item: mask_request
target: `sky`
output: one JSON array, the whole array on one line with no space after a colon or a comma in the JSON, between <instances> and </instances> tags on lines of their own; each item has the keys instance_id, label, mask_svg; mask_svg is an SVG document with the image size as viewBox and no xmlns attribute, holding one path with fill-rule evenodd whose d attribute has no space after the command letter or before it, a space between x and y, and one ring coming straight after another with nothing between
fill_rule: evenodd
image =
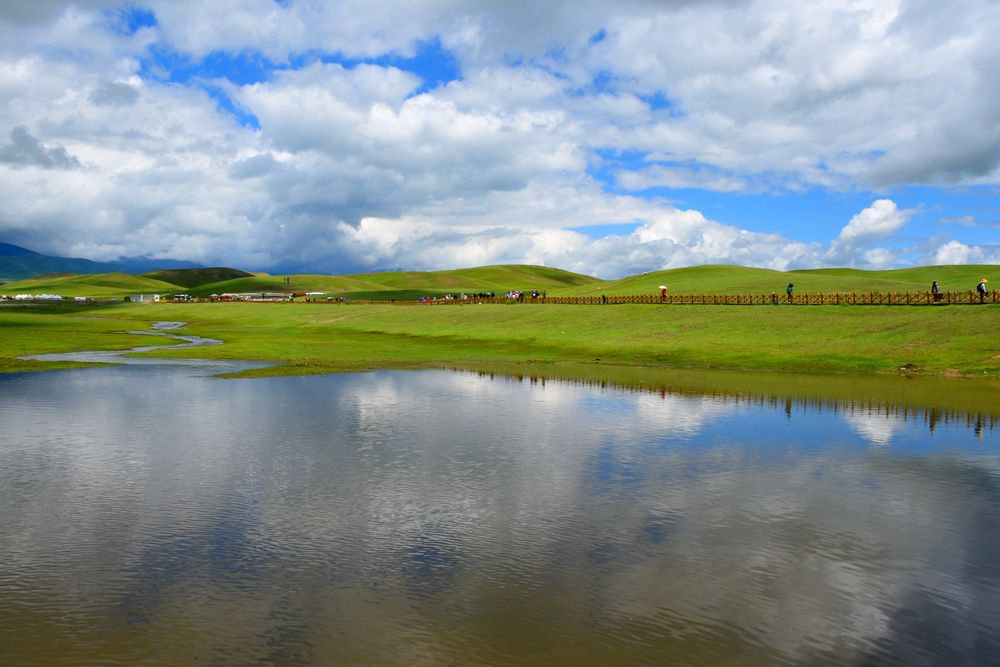
<instances>
[{"instance_id":1,"label":"sky","mask_svg":"<svg viewBox=\"0 0 1000 667\"><path fill-rule=\"evenodd\" d=\"M345 274L387 270L441 270L497 264L539 264L609 279L645 272L706 264L735 264L784 270L839 266L875 270L939 264L1000 264L1000 5L994 0L814 0L504 0L156 0L122 3L109 0L0 0L0 240L50 255L108 261L123 258L169 259L273 273Z\"/></svg>"}]
</instances>

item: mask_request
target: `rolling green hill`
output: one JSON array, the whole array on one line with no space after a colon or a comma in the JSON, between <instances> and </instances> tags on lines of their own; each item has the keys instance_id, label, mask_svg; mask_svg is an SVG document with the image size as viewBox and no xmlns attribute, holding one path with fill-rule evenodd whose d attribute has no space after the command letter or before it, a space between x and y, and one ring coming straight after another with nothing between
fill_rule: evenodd
<instances>
[{"instance_id":1,"label":"rolling green hill","mask_svg":"<svg viewBox=\"0 0 1000 667\"><path fill-rule=\"evenodd\" d=\"M499 265L447 271L417 272L400 271L338 276L310 274L292 275L287 285L282 276L258 275L226 267L156 271L140 275L117 273L89 275L61 274L34 278L4 285L1 293L54 293L66 296L119 297L134 293L187 294L202 297L226 293L292 292L299 293L313 292L354 300L416 300L423 296L464 293L545 290L552 296L656 294L662 284L673 294L741 294L782 293L789 282L795 283L795 293L929 292L931 282L937 279L943 291L969 291L983 278L987 278L991 287L1000 285L1000 267L989 265L936 266L884 271L864 271L852 269L822 269L782 272L773 270L724 265L709 265L646 273L610 282L553 268L523 265Z\"/></svg>"},{"instance_id":2,"label":"rolling green hill","mask_svg":"<svg viewBox=\"0 0 1000 667\"><path fill-rule=\"evenodd\" d=\"M605 282L599 279L549 267L526 265L494 265L482 267L444 271L420 272L388 272L354 275L345 277L380 285L388 289L405 290L429 289L434 290L477 290L548 289L591 284Z\"/></svg>"},{"instance_id":3,"label":"rolling green hill","mask_svg":"<svg viewBox=\"0 0 1000 667\"><path fill-rule=\"evenodd\" d=\"M105 273L107 274L42 276L5 284L0 290L3 294L12 295L21 293L38 294L47 293L70 297L82 296L98 298L122 297L129 294L151 293L164 294L178 291L177 286L158 280L139 275L132 275L120 273Z\"/></svg>"},{"instance_id":4,"label":"rolling green hill","mask_svg":"<svg viewBox=\"0 0 1000 667\"><path fill-rule=\"evenodd\" d=\"M923 267L886 271L865 271L853 269L822 269L782 272L774 270L723 265L705 265L650 273L566 290L559 293L567 295L588 295L603 294L612 295L657 293L660 285L666 285L670 293L679 294L756 294L776 292L783 294L787 285L792 282L796 293L928 292L934 279L938 281L942 291L966 291L974 289L982 278L988 278L990 286L1000 283L1000 266L976 265Z\"/></svg>"},{"instance_id":5,"label":"rolling green hill","mask_svg":"<svg viewBox=\"0 0 1000 667\"><path fill-rule=\"evenodd\" d=\"M286 293L318 292L329 293L378 289L377 285L339 276L330 276L314 274L292 275L290 283L284 284L282 276L257 276L252 274L247 277L241 277L203 285L187 291L194 296L205 297L213 294L273 292Z\"/></svg>"},{"instance_id":6,"label":"rolling green hill","mask_svg":"<svg viewBox=\"0 0 1000 667\"><path fill-rule=\"evenodd\" d=\"M292 275L290 283L286 285L280 276L254 276L222 281L191 288L188 293L198 296L227 293L282 292L318 292L351 300L416 300L423 296L440 296L446 293L493 291L499 294L515 289L523 290L546 289L552 294L565 288L604 282L598 279L548 267L524 265L500 265L457 270L425 272L385 272L337 276L315 275Z\"/></svg>"},{"instance_id":7,"label":"rolling green hill","mask_svg":"<svg viewBox=\"0 0 1000 667\"><path fill-rule=\"evenodd\" d=\"M212 267L208 268L173 269L153 271L141 274L145 277L171 284L186 289L197 287L211 283L217 283L223 281L241 278L254 278L255 274L240 270L226 267Z\"/></svg>"}]
</instances>

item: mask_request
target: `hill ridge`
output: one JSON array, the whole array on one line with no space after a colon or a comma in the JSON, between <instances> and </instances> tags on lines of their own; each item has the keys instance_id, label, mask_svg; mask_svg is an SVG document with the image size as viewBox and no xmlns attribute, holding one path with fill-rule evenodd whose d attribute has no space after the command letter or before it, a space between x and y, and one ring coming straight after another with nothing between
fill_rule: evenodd
<instances>
[{"instance_id":1,"label":"hill ridge","mask_svg":"<svg viewBox=\"0 0 1000 667\"><path fill-rule=\"evenodd\" d=\"M187 268L193 266L192 262L180 262L173 260L152 260L136 258L112 262L101 262L80 258L69 258L45 255L32 250L8 243L0 242L0 282L8 282L60 273L85 274L96 274L116 272L131 274L140 274L151 269L154 264L159 268Z\"/></svg>"}]
</instances>

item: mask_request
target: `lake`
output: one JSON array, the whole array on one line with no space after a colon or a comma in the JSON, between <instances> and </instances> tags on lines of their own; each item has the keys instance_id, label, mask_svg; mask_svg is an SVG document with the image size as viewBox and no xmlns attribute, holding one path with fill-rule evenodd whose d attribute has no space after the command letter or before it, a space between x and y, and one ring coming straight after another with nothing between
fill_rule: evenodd
<instances>
[{"instance_id":1,"label":"lake","mask_svg":"<svg viewBox=\"0 0 1000 667\"><path fill-rule=\"evenodd\" d=\"M7 665L266 664L311 665L1000 665L1000 465L997 414L940 413L888 404L718 392L669 390L446 370L227 380L209 377L229 366L185 362L0 375L0 663Z\"/></svg>"}]
</instances>

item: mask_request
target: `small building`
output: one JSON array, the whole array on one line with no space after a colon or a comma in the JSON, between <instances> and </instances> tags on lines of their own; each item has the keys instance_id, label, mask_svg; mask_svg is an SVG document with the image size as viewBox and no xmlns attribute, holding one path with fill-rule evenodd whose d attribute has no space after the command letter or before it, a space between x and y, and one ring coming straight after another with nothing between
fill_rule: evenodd
<instances>
[{"instance_id":1,"label":"small building","mask_svg":"<svg viewBox=\"0 0 1000 667\"><path fill-rule=\"evenodd\" d=\"M123 300L130 302L142 302L147 303L160 302L160 294L134 294L132 295L126 295Z\"/></svg>"}]
</instances>

